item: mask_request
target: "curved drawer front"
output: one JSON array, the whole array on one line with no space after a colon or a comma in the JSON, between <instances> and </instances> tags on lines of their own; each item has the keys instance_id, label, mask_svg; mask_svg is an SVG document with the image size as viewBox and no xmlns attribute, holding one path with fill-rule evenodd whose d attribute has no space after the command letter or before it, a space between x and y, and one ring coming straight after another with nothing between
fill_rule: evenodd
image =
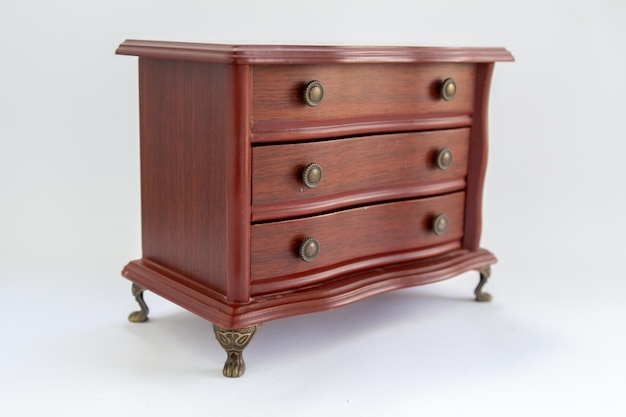
<instances>
[{"instance_id":1,"label":"curved drawer front","mask_svg":"<svg viewBox=\"0 0 626 417\"><path fill-rule=\"evenodd\" d=\"M361 264L370 267L382 265L389 256L400 253L408 253L405 259L411 259L411 251L415 252L415 257L426 248L449 247L451 242L459 242L463 235L465 192L458 192L441 196L361 207L307 218L251 225L251 286L254 294L285 290L296 286L311 285L320 280L333 278L333 269L340 269L344 273L359 269ZM313 238L318 246L308 245L309 238ZM429 251L429 255L437 253L437 249Z\"/></svg>"},{"instance_id":2,"label":"curved drawer front","mask_svg":"<svg viewBox=\"0 0 626 417\"><path fill-rule=\"evenodd\" d=\"M279 121L290 122L318 121L338 119L399 115L425 116L431 114L471 114L474 93L475 64L352 64L348 65L262 65L253 67L252 115L254 123ZM454 90L447 90L451 95L441 91L447 79L454 79ZM312 81L320 82L311 89ZM307 90L314 101L307 99Z\"/></svg>"},{"instance_id":3,"label":"curved drawer front","mask_svg":"<svg viewBox=\"0 0 626 417\"><path fill-rule=\"evenodd\" d=\"M385 199L447 192L464 188L468 166L469 128L451 130L371 136L315 142L254 147L252 153L252 215L254 221L302 214L297 212L299 202L317 203L332 207L333 203L349 205L352 199L360 203ZM314 164L317 171L306 170Z\"/></svg>"}]
</instances>

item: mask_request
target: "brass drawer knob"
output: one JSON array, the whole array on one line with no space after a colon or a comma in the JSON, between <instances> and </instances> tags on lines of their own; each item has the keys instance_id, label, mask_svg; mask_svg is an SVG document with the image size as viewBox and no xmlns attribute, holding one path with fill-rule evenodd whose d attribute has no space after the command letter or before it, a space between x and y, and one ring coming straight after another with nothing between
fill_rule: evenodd
<instances>
[{"instance_id":1,"label":"brass drawer knob","mask_svg":"<svg viewBox=\"0 0 626 417\"><path fill-rule=\"evenodd\" d=\"M318 106L322 101L324 96L324 92L322 84L316 80L308 82L304 90L303 98L306 104L312 107Z\"/></svg>"},{"instance_id":2,"label":"brass drawer knob","mask_svg":"<svg viewBox=\"0 0 626 417\"><path fill-rule=\"evenodd\" d=\"M452 100L455 96L457 91L457 86L455 80L452 78L446 78L442 83L441 87L440 92L442 99L448 101Z\"/></svg>"},{"instance_id":3,"label":"brass drawer knob","mask_svg":"<svg viewBox=\"0 0 626 417\"><path fill-rule=\"evenodd\" d=\"M299 249L299 254L301 259L306 262L311 262L315 260L318 256L320 252L320 245L318 240L312 237L309 237L302 242Z\"/></svg>"},{"instance_id":4,"label":"brass drawer knob","mask_svg":"<svg viewBox=\"0 0 626 417\"><path fill-rule=\"evenodd\" d=\"M443 148L437 152L436 160L436 164L439 169L444 170L448 169L451 166L453 158L452 151L447 148Z\"/></svg>"},{"instance_id":5,"label":"brass drawer knob","mask_svg":"<svg viewBox=\"0 0 626 417\"><path fill-rule=\"evenodd\" d=\"M306 187L310 188L314 188L319 185L322 179L323 172L321 166L316 163L310 163L304 170L302 176L303 181Z\"/></svg>"},{"instance_id":6,"label":"brass drawer knob","mask_svg":"<svg viewBox=\"0 0 626 417\"><path fill-rule=\"evenodd\" d=\"M439 236L443 235L447 232L449 223L448 217L444 214L440 214L436 216L435 216L432 222L432 228L434 233Z\"/></svg>"}]
</instances>

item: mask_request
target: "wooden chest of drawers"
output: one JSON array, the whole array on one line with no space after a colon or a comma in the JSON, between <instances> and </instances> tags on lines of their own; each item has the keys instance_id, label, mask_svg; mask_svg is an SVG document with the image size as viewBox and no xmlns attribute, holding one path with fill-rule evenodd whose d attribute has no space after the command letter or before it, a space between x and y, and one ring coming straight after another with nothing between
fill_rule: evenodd
<instances>
[{"instance_id":1,"label":"wooden chest of drawers","mask_svg":"<svg viewBox=\"0 0 626 417\"><path fill-rule=\"evenodd\" d=\"M487 102L494 61L512 61L512 56L502 48L243 46L178 43L130 40L121 44L116 53L139 56L142 226L142 258L128 263L122 274L133 282L133 292L142 309L130 315L132 321L148 320L143 291L147 288L213 323L217 339L228 353L223 374L238 377L245 371L242 352L261 322L334 308L387 291L434 282L474 269L481 273L475 297L480 301L491 298L481 291L496 257L479 246L481 227L481 200L487 153Z\"/></svg>"}]
</instances>

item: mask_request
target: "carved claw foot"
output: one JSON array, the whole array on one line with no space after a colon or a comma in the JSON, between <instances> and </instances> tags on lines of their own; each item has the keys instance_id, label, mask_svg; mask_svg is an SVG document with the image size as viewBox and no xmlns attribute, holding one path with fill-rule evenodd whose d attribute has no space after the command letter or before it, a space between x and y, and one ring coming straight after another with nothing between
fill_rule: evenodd
<instances>
[{"instance_id":1,"label":"carved claw foot","mask_svg":"<svg viewBox=\"0 0 626 417\"><path fill-rule=\"evenodd\" d=\"M489 265L477 270L480 274L480 279L479 283L474 292L476 301L481 302L488 302L492 300L492 296L488 293L482 291L483 287L486 283L491 274L491 268Z\"/></svg>"},{"instance_id":2,"label":"carved claw foot","mask_svg":"<svg viewBox=\"0 0 626 417\"><path fill-rule=\"evenodd\" d=\"M134 283L133 283L131 288L132 294L139 305L141 310L132 312L128 317L129 321L136 323L147 322L148 318L149 309L144 300L143 295L145 289Z\"/></svg>"},{"instance_id":3,"label":"carved claw foot","mask_svg":"<svg viewBox=\"0 0 626 417\"><path fill-rule=\"evenodd\" d=\"M215 325L213 327L216 338L227 354L227 358L223 370L223 375L227 377L232 377L234 378L242 376L245 372L245 363L243 359L243 351L249 343L260 326L259 324L248 327L239 329L224 329Z\"/></svg>"}]
</instances>

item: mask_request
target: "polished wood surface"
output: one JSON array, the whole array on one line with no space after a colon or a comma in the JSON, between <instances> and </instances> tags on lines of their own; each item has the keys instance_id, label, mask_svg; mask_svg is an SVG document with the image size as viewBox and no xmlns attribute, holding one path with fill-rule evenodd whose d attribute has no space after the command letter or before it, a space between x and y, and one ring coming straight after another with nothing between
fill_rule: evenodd
<instances>
[{"instance_id":1,"label":"polished wood surface","mask_svg":"<svg viewBox=\"0 0 626 417\"><path fill-rule=\"evenodd\" d=\"M408 46L347 46L325 45L230 45L203 43L138 40L125 40L116 50L116 54L174 60L210 62L226 64L316 64L392 63L426 63L449 62L459 63L466 62L476 63L485 62L512 61L513 57L506 49L497 47L430 47Z\"/></svg>"},{"instance_id":2,"label":"polished wood surface","mask_svg":"<svg viewBox=\"0 0 626 417\"><path fill-rule=\"evenodd\" d=\"M462 191L441 196L368 206L299 219L258 224L252 226L251 260L254 267L251 278L251 285L264 292L298 288L289 280L296 275L312 274L314 279L301 278L295 281L300 285L309 285L320 280L334 277L333 271L319 276L319 271L342 265L342 274L352 269L345 266L352 262L357 269L360 259L369 259L368 267L380 266L391 253L417 251L421 248L439 246L453 242L459 242L454 247L458 250L463 232L465 195ZM310 236L320 241L320 254L313 262L303 262L298 255L298 249L302 241ZM435 216L445 214L449 220L449 227L445 235L439 236L433 232L432 222ZM450 250L449 244L445 249Z\"/></svg>"},{"instance_id":3,"label":"polished wood surface","mask_svg":"<svg viewBox=\"0 0 626 417\"><path fill-rule=\"evenodd\" d=\"M482 190L487 162L487 123L489 84L494 61L513 60L503 48L336 47L332 46L239 46L126 40L116 52L139 57L143 258L127 263L123 276L225 329L243 327L275 319L334 308L388 291L433 282L496 263L495 256L480 247ZM300 100L301 85L315 78L324 84L325 96L321 105L312 109ZM305 164L319 162L324 170L322 182L315 189L304 189L298 178ZM297 245L312 234L321 241L321 255L310 264L298 259ZM451 102L437 98L437 86L449 76L455 77L460 91ZM444 146L453 150L453 165L445 172L433 167L433 152ZM430 231L432 217L443 210L451 220L448 233L438 237Z\"/></svg>"},{"instance_id":4,"label":"polished wood surface","mask_svg":"<svg viewBox=\"0 0 626 417\"><path fill-rule=\"evenodd\" d=\"M226 301L224 296L200 285L186 277L145 259L136 260L127 264L123 271L124 276L205 319L223 328L239 328L295 315L318 312L341 307L379 294L404 288L427 284L451 278L496 262L494 255L486 250L470 251L462 249L450 251L444 255L428 257L412 262L406 262L401 254L397 255L388 266L370 269L364 267L360 273L346 274L343 279L330 281L323 285L319 285L273 295L256 296L247 303L234 303Z\"/></svg>"},{"instance_id":5,"label":"polished wood surface","mask_svg":"<svg viewBox=\"0 0 626 417\"><path fill-rule=\"evenodd\" d=\"M142 58L139 63L142 211L142 235L143 257L184 275L209 288L224 294L233 301L249 301L249 242L250 148L246 141L245 118L245 87L246 73L236 67L212 64L148 59ZM243 110L239 112L230 111L235 106Z\"/></svg>"},{"instance_id":6,"label":"polished wood surface","mask_svg":"<svg viewBox=\"0 0 626 417\"><path fill-rule=\"evenodd\" d=\"M356 117L348 118L306 121L282 121L256 122L252 134L252 142L256 144L270 144L280 142L292 142L384 133L395 132L406 132L449 129L471 126L472 122L471 114L459 114L452 113L444 115L432 114L397 115Z\"/></svg>"},{"instance_id":7,"label":"polished wood surface","mask_svg":"<svg viewBox=\"0 0 626 417\"><path fill-rule=\"evenodd\" d=\"M341 66L335 65L291 65L253 66L253 103L252 110L253 122L282 121L316 121L369 116L383 118L390 115L426 115L434 113L443 116L451 114L470 114L473 102L474 74L475 64L430 64L418 65L396 64L354 64ZM318 107L310 107L303 102L303 91L306 83L312 80L319 80L324 89L324 98ZM448 78L454 78L458 86L458 93L452 101L442 100L439 90L443 81Z\"/></svg>"},{"instance_id":8,"label":"polished wood surface","mask_svg":"<svg viewBox=\"0 0 626 417\"><path fill-rule=\"evenodd\" d=\"M329 210L347 206L397 198L405 198L452 191L464 188L467 168L470 128L371 136L335 140L266 146L255 146L252 151L252 220L256 221L282 217L292 217L310 214L312 210ZM309 163L317 163L322 167L323 175L320 184L314 188L307 188L302 181L302 171ZM452 165L444 170L438 168L435 161L437 153L444 148L450 149L453 155Z\"/></svg>"},{"instance_id":9,"label":"polished wood surface","mask_svg":"<svg viewBox=\"0 0 626 417\"><path fill-rule=\"evenodd\" d=\"M488 147L488 111L489 93L494 64L480 64L477 69L475 102L474 106L474 122L472 126L470 139L469 170L467 190L468 197L466 201L466 227L463 245L470 250L478 250L480 246L480 240L482 228L482 206L484 181L487 167Z\"/></svg>"}]
</instances>

